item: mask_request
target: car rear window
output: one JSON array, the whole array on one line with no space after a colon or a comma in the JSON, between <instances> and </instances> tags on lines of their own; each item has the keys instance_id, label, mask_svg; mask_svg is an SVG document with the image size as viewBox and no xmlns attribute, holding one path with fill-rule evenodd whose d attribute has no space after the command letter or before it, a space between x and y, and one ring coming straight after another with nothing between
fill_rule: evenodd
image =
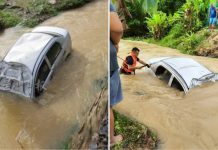
<instances>
[{"instance_id":1,"label":"car rear window","mask_svg":"<svg viewBox=\"0 0 218 150\"><path fill-rule=\"evenodd\" d=\"M51 65L53 65L53 64L55 61L58 55L61 50L61 45L60 44L56 42L57 43L53 43L55 44L49 49L47 53L47 57Z\"/></svg>"}]
</instances>

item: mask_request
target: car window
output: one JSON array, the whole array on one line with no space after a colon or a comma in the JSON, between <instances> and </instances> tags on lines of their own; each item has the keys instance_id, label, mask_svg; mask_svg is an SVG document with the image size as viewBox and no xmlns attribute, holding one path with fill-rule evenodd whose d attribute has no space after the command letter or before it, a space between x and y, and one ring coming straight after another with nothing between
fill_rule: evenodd
<instances>
[{"instance_id":1,"label":"car window","mask_svg":"<svg viewBox=\"0 0 218 150\"><path fill-rule=\"evenodd\" d=\"M171 87L175 88L181 91L184 91L182 86L176 78L174 77L173 81L172 82Z\"/></svg>"},{"instance_id":2,"label":"car window","mask_svg":"<svg viewBox=\"0 0 218 150\"><path fill-rule=\"evenodd\" d=\"M55 44L48 50L47 54L46 54L49 61L52 66L55 61L58 55L61 50L61 45L60 44L56 42L57 43L53 43Z\"/></svg>"},{"instance_id":3,"label":"car window","mask_svg":"<svg viewBox=\"0 0 218 150\"><path fill-rule=\"evenodd\" d=\"M156 71L155 73L157 77L158 75L158 78L162 80L168 84L169 81L172 74L165 68L163 66L159 66Z\"/></svg>"},{"instance_id":4,"label":"car window","mask_svg":"<svg viewBox=\"0 0 218 150\"><path fill-rule=\"evenodd\" d=\"M35 95L38 96L42 93L43 90L42 87L48 76L50 71L50 69L46 61L44 60L41 65L38 71L37 77L35 83L36 88L35 91Z\"/></svg>"},{"instance_id":5,"label":"car window","mask_svg":"<svg viewBox=\"0 0 218 150\"><path fill-rule=\"evenodd\" d=\"M39 69L37 79L39 79L41 81L45 81L48 75L50 70L48 65L45 60L44 60L41 65Z\"/></svg>"}]
</instances>

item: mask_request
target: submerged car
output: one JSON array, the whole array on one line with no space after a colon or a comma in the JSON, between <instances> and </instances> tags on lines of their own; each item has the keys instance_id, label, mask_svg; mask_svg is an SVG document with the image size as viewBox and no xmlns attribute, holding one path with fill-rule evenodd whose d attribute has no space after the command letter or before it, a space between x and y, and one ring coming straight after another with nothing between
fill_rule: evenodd
<instances>
[{"instance_id":1,"label":"submerged car","mask_svg":"<svg viewBox=\"0 0 218 150\"><path fill-rule=\"evenodd\" d=\"M218 80L218 74L211 71L199 63L194 60L190 58L169 57L162 57L160 58L154 58L149 60L150 68L155 75L159 78L167 83L169 87L174 87L186 93L192 88L202 84L202 83L210 81L214 81L214 82Z\"/></svg>"},{"instance_id":2,"label":"submerged car","mask_svg":"<svg viewBox=\"0 0 218 150\"><path fill-rule=\"evenodd\" d=\"M20 95L28 98L33 99L41 95L46 87L53 76L55 71L59 64L69 56L71 52L71 41L70 34L64 29L56 27L49 27L43 26L35 28L32 32L23 34L18 40L12 47L0 63L0 90L6 91Z\"/></svg>"}]
</instances>

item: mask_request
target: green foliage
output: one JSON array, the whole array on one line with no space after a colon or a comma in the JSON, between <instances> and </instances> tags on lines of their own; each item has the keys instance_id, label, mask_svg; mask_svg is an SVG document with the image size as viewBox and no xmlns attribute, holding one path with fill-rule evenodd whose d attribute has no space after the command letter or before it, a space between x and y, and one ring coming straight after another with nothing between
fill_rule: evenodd
<instances>
[{"instance_id":1,"label":"green foliage","mask_svg":"<svg viewBox=\"0 0 218 150\"><path fill-rule=\"evenodd\" d=\"M18 24L21 20L20 16L19 16L13 12L5 11L0 11L0 26L6 28L14 26Z\"/></svg>"},{"instance_id":2,"label":"green foliage","mask_svg":"<svg viewBox=\"0 0 218 150\"><path fill-rule=\"evenodd\" d=\"M23 21L22 24L27 27L31 27L30 28L34 27L39 24L39 22L37 18L33 17L34 18L30 18Z\"/></svg>"},{"instance_id":3,"label":"green foliage","mask_svg":"<svg viewBox=\"0 0 218 150\"><path fill-rule=\"evenodd\" d=\"M158 12L154 14L153 15L151 18L147 18L146 24L147 22L148 27L153 35L154 39L161 39L164 35L165 29L168 27L169 23L168 25L168 20L166 14L162 12Z\"/></svg>"},{"instance_id":4,"label":"green foliage","mask_svg":"<svg viewBox=\"0 0 218 150\"><path fill-rule=\"evenodd\" d=\"M185 0L175 0L177 1L173 0L159 0L158 3L158 11L161 11L167 14L168 15L172 14L171 15L178 11L178 9L187 1Z\"/></svg>"},{"instance_id":5,"label":"green foliage","mask_svg":"<svg viewBox=\"0 0 218 150\"><path fill-rule=\"evenodd\" d=\"M195 32L201 29L207 20L208 16L208 10L209 0L187 0L187 1L182 7L183 12L184 10L184 17L183 21L185 25L185 29L186 27L188 31L193 31Z\"/></svg>"},{"instance_id":6,"label":"green foliage","mask_svg":"<svg viewBox=\"0 0 218 150\"><path fill-rule=\"evenodd\" d=\"M178 44L182 43L181 42L181 35L182 37L185 32L184 29L185 31L183 24L179 23L177 24L174 25L176 26L173 26L168 35L163 38L160 42L161 45L164 46L173 48L177 48Z\"/></svg>"},{"instance_id":7,"label":"green foliage","mask_svg":"<svg viewBox=\"0 0 218 150\"><path fill-rule=\"evenodd\" d=\"M145 5L146 0L137 0L133 3L130 1L126 1L126 6L127 4L128 9L132 16L132 18L127 17L126 20L129 28L126 33L125 35L130 36L138 35L138 36L142 35L141 36L145 35L148 30L145 22L145 18L149 15L146 12L145 7L142 6Z\"/></svg>"},{"instance_id":8,"label":"green foliage","mask_svg":"<svg viewBox=\"0 0 218 150\"><path fill-rule=\"evenodd\" d=\"M92 1L90 0L63 0L59 1L60 2L56 5L56 9L59 10L64 10L74 8L79 7L85 4L86 3Z\"/></svg>"},{"instance_id":9,"label":"green foliage","mask_svg":"<svg viewBox=\"0 0 218 150\"><path fill-rule=\"evenodd\" d=\"M4 8L5 4L6 4L6 0L0 0L0 9Z\"/></svg>"},{"instance_id":10,"label":"green foliage","mask_svg":"<svg viewBox=\"0 0 218 150\"><path fill-rule=\"evenodd\" d=\"M33 14L38 15L56 15L57 13L56 9L47 1L49 0L35 0L31 2L30 3L30 10Z\"/></svg>"},{"instance_id":11,"label":"green foliage","mask_svg":"<svg viewBox=\"0 0 218 150\"><path fill-rule=\"evenodd\" d=\"M134 149L141 148L145 149L145 148L149 149L153 149L157 147L158 139L156 133L150 131L148 128L141 124L135 121L131 120L125 116L122 115L117 112L114 112L115 116L115 133L123 135L124 139L124 141L116 145L111 149L123 149L121 148Z\"/></svg>"},{"instance_id":12,"label":"green foliage","mask_svg":"<svg viewBox=\"0 0 218 150\"><path fill-rule=\"evenodd\" d=\"M157 6L156 8L157 2L156 0L134 0L133 2L130 0L125 0L125 2L129 11L132 16L132 18L126 17L126 19L129 29L126 31L125 36L145 36L148 31L147 25L146 22L146 18L155 12L156 12Z\"/></svg>"},{"instance_id":13,"label":"green foliage","mask_svg":"<svg viewBox=\"0 0 218 150\"><path fill-rule=\"evenodd\" d=\"M183 37L181 40L181 42L178 46L177 48L183 52L184 53L191 54L195 54L195 51L196 49L203 40L206 40L204 39L208 36L207 32L209 31L203 31L203 32L195 34L191 32L192 33L188 33L184 36Z\"/></svg>"}]
</instances>

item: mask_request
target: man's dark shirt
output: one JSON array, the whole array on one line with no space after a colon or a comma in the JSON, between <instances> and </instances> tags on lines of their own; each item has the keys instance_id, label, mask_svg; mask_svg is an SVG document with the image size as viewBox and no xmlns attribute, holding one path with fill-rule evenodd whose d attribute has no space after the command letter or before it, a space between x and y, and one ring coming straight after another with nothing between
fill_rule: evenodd
<instances>
[{"instance_id":1,"label":"man's dark shirt","mask_svg":"<svg viewBox=\"0 0 218 150\"><path fill-rule=\"evenodd\" d=\"M133 60L132 56L128 56L127 58L126 56L126 61L128 65L133 65ZM139 61L139 58L137 56L137 61Z\"/></svg>"}]
</instances>

